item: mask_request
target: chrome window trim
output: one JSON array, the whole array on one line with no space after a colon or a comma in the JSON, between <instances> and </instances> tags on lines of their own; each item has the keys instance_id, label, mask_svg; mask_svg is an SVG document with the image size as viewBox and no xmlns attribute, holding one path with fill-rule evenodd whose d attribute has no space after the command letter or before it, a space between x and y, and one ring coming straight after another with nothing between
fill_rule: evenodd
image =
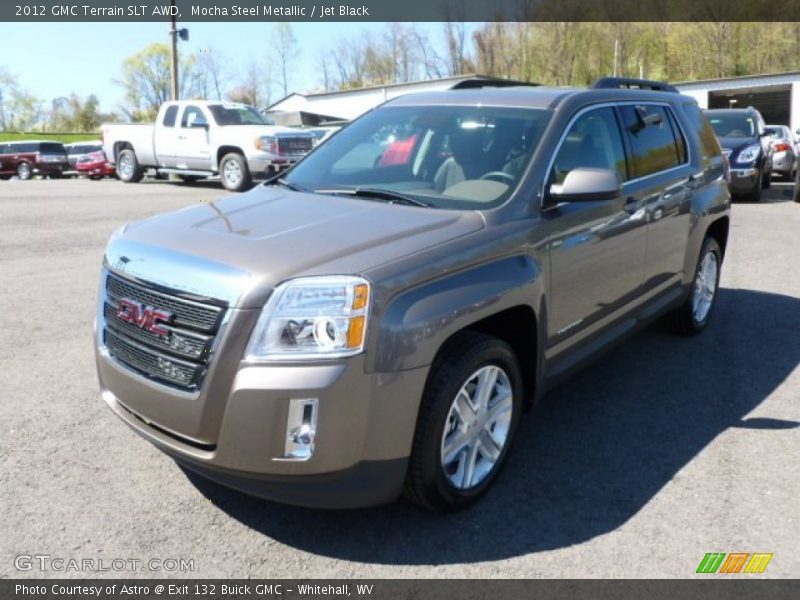
<instances>
[{"instance_id":1,"label":"chrome window trim","mask_svg":"<svg viewBox=\"0 0 800 600\"><path fill-rule=\"evenodd\" d=\"M612 108L620 106L653 105L663 106L671 111L673 119L676 123L685 142L686 150L686 160L679 165L660 171L624 181L623 186L638 182L684 168L692 165L692 148L683 125L674 110L671 103L667 102L646 100L648 101L630 101L604 102L585 106L578 110L571 118L561 135L553 153L550 158L541 187L540 200L540 208L545 209L544 203L547 196L547 182L557 156L569 132L577 119L589 112L604 108ZM623 126L620 122L619 134L624 137ZM626 160L629 158L626 150Z\"/></svg>"}]
</instances>

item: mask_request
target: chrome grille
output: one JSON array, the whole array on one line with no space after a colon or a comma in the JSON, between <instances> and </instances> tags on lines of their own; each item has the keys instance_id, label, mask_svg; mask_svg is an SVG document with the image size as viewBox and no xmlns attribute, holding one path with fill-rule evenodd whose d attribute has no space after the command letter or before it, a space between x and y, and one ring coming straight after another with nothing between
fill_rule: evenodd
<instances>
[{"instance_id":1,"label":"chrome grille","mask_svg":"<svg viewBox=\"0 0 800 600\"><path fill-rule=\"evenodd\" d=\"M305 155L313 148L313 140L311 136L306 137L278 137L278 149L280 155Z\"/></svg>"},{"instance_id":2,"label":"chrome grille","mask_svg":"<svg viewBox=\"0 0 800 600\"><path fill-rule=\"evenodd\" d=\"M103 342L111 356L121 363L147 377L186 390L194 390L199 388L209 360L211 349L225 312L225 308L183 298L150 288L145 285L129 281L109 273L106 279L105 297L102 309L104 320ZM144 306L164 310L173 315L168 323L159 323L169 334L162 335L120 318L118 311L121 298Z\"/></svg>"}]
</instances>

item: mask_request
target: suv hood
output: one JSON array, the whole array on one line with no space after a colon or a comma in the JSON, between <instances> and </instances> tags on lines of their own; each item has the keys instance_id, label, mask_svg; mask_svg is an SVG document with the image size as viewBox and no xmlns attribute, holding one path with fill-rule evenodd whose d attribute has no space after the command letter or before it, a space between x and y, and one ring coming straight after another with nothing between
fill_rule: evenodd
<instances>
[{"instance_id":1,"label":"suv hood","mask_svg":"<svg viewBox=\"0 0 800 600\"><path fill-rule=\"evenodd\" d=\"M265 292L278 283L296 276L330 274L364 274L368 269L481 229L484 225L483 216L477 212L443 210L395 205L368 199L294 192L271 186L260 186L251 192L157 216L129 225L112 237L106 252L106 260L113 269L146 280L193 294L226 300L241 307L261 306Z\"/></svg>"}]
</instances>

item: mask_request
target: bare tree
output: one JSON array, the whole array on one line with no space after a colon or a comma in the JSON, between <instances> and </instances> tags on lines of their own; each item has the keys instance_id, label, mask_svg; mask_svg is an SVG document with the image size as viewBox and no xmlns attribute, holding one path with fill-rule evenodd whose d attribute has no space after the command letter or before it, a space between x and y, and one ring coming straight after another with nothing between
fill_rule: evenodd
<instances>
[{"instance_id":1,"label":"bare tree","mask_svg":"<svg viewBox=\"0 0 800 600\"><path fill-rule=\"evenodd\" d=\"M258 109L268 106L271 102L272 84L272 71L270 62L259 62L251 57L238 81L227 94L229 100L249 104Z\"/></svg>"},{"instance_id":2,"label":"bare tree","mask_svg":"<svg viewBox=\"0 0 800 600\"><path fill-rule=\"evenodd\" d=\"M299 52L298 44L290 25L285 22L281 22L276 27L275 33L276 43L276 50L281 79L282 88L284 97L288 94L288 83L290 70L296 59Z\"/></svg>"},{"instance_id":3,"label":"bare tree","mask_svg":"<svg viewBox=\"0 0 800 600\"><path fill-rule=\"evenodd\" d=\"M226 61L224 56L216 49L209 46L199 52L197 57L198 83L198 93L204 98L214 98L220 101L223 97L229 76L225 67Z\"/></svg>"}]
</instances>

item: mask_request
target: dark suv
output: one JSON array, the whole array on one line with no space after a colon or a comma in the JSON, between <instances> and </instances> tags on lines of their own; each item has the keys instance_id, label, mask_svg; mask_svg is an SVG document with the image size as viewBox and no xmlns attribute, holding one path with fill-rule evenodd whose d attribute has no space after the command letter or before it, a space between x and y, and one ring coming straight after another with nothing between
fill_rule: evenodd
<instances>
[{"instance_id":1,"label":"dark suv","mask_svg":"<svg viewBox=\"0 0 800 600\"><path fill-rule=\"evenodd\" d=\"M760 201L762 189L770 188L773 165L773 151L770 138L771 132L767 127L760 113L755 108L750 107L743 109L716 109L704 111L722 146L723 152L730 162L731 182L731 190L733 194L745 196L755 202Z\"/></svg>"},{"instance_id":2,"label":"dark suv","mask_svg":"<svg viewBox=\"0 0 800 600\"><path fill-rule=\"evenodd\" d=\"M401 493L426 508L451 509L466 506L489 488L507 457L525 406L606 347L664 314L676 332L692 335L705 329L713 314L729 227L730 200L725 163L717 139L695 100L658 83L605 81L588 90L538 87L489 87L407 95L391 100L354 121L281 176L250 191L124 226L113 235L106 249L96 324L97 363L103 400L126 424L191 470L250 493L306 506L351 507L391 501ZM402 132L406 147L399 153L376 141L387 131Z\"/></svg>"},{"instance_id":3,"label":"dark suv","mask_svg":"<svg viewBox=\"0 0 800 600\"><path fill-rule=\"evenodd\" d=\"M0 143L0 177L6 178L16 175L21 179L26 180L36 175L59 177L69 169L68 158L63 144L59 142L45 141L20 141Z\"/></svg>"}]
</instances>

